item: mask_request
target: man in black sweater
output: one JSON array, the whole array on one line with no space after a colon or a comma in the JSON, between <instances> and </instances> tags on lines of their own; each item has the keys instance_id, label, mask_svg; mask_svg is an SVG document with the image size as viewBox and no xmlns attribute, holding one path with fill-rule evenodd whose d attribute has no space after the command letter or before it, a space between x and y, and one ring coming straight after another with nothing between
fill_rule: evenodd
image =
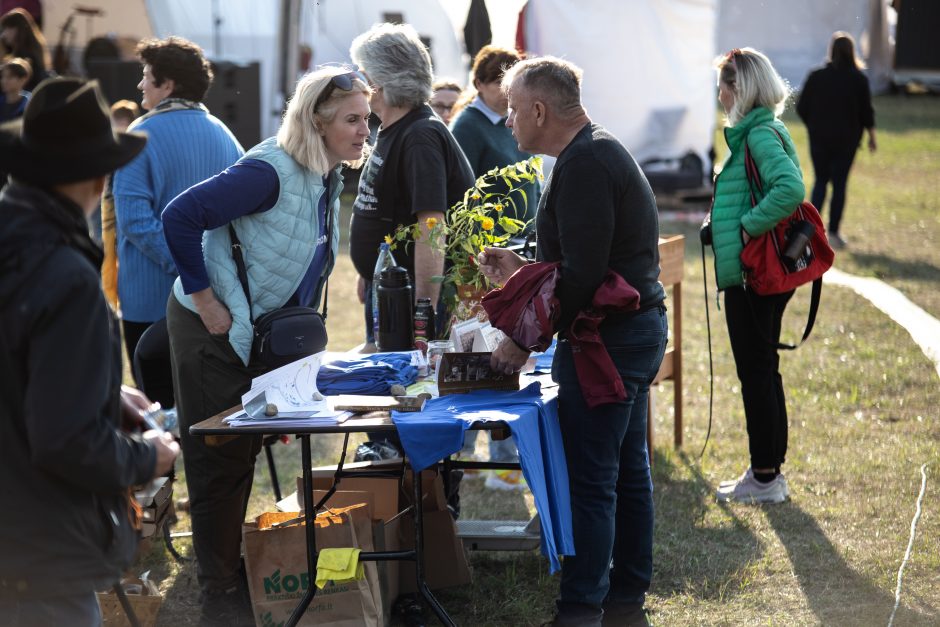
<instances>
[{"instance_id":1,"label":"man in black sweater","mask_svg":"<svg viewBox=\"0 0 940 627\"><path fill-rule=\"evenodd\" d=\"M560 262L561 276L556 292L562 310L555 328L559 336L552 376L559 384L559 415L569 473L572 519L576 555L565 557L555 625L600 625L604 615L622 625L641 612L652 574L653 502L646 440L648 391L663 356L667 334L663 286L659 283L658 214L651 188L634 159L616 138L590 120L580 101L581 69L551 56L523 61L508 71L502 84L508 89L510 112L507 122L522 151L558 156L541 198L536 225L539 261ZM589 408L581 389L567 333L576 315L589 307L609 268L641 294L638 311L608 313L598 330L627 391L626 400ZM501 283L525 262L521 257L502 249L489 249L480 257L482 271L494 282ZM491 367L504 373L519 370L528 357L528 352L507 338L493 353Z\"/></svg>"}]
</instances>

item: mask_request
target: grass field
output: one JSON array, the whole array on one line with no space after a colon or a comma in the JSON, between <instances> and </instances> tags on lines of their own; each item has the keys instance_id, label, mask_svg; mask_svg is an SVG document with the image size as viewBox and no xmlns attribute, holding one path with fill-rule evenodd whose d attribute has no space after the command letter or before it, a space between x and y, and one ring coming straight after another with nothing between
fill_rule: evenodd
<instances>
[{"instance_id":1,"label":"grass field","mask_svg":"<svg viewBox=\"0 0 940 627\"><path fill-rule=\"evenodd\" d=\"M906 570L895 625L940 625L940 491L936 485L940 461L940 386L935 368L914 345L906 332L852 291L827 286L813 336L804 347L782 358L790 419L790 446L785 470L793 493L790 502L775 506L721 505L711 496L718 481L738 476L747 464L747 447L739 389L721 311L717 311L712 273L704 295L697 226L678 221L662 223L662 233L682 233L687 237L684 297L685 448L672 448L672 385L658 389L654 422L658 436L653 468L657 512L654 579L647 605L654 625L887 625L894 605L898 570L907 546L924 464L928 465L924 508ZM934 98L877 97L880 150L875 155L859 154L852 174L843 231L851 246L837 257L836 266L851 273L880 277L935 316L940 316L940 101ZM559 579L548 575L547 561L536 553L473 553L473 585L439 595L459 625L533 625L550 618ZM176 565L159 546L145 558L167 597L158 624L179 626L194 624L198 611L192 565ZM361 308L355 298L355 273L344 255L330 281L330 347L345 348L362 342ZM532 498L486 491L480 478L468 478L463 487L464 517L528 519ZM705 317L706 303L710 309L714 364L714 419L709 446L700 458L708 422L708 352ZM292 444L275 448L282 482L291 484L299 469L299 450ZM259 462L250 517L273 506L265 467ZM787 312L785 334L794 340L805 318L808 296L799 292ZM813 184L804 127L789 116L786 120L799 146L807 185ZM339 442L326 437L315 444L315 460L333 463ZM180 540L183 553L192 552L188 540ZM189 529L183 514L176 529Z\"/></svg>"}]
</instances>

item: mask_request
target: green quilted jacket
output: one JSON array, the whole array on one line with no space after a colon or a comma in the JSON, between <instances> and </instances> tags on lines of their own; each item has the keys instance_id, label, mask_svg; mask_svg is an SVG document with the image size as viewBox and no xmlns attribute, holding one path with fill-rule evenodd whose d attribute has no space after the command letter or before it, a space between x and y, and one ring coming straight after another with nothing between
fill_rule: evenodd
<instances>
[{"instance_id":1,"label":"green quilted jacket","mask_svg":"<svg viewBox=\"0 0 940 627\"><path fill-rule=\"evenodd\" d=\"M785 125L767 108L759 107L754 109L735 126L723 129L729 150L728 157L715 182L714 197L710 216L717 285L719 290L743 284L743 274L740 257L743 248L742 227L754 238L773 228L778 221L792 213L804 198L805 190L795 148ZM745 170L745 140L758 167L764 193L757 205L752 207ZM782 143L773 129L784 139Z\"/></svg>"}]
</instances>

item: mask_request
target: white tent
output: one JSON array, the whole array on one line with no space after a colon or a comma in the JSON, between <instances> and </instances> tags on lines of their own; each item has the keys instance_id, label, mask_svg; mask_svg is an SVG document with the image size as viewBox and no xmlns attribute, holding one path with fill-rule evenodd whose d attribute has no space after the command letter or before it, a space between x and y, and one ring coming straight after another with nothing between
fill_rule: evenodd
<instances>
[{"instance_id":1,"label":"white tent","mask_svg":"<svg viewBox=\"0 0 940 627\"><path fill-rule=\"evenodd\" d=\"M893 63L893 57L888 34L887 4L885 0L789 0L785 2L755 2L751 0L721 0L718 24L718 51L749 46L756 48L767 54L779 72L795 89L800 87L811 69L824 63L832 33L838 30L849 32L855 39L861 56L866 60L872 88L880 92L889 84Z\"/></svg>"},{"instance_id":2,"label":"white tent","mask_svg":"<svg viewBox=\"0 0 940 627\"><path fill-rule=\"evenodd\" d=\"M676 159L691 151L701 158L704 168L708 165L716 108L715 77L709 66L715 54L714 36L717 17L717 0L651 0L615 3L604 0L529 0L525 15L525 45L530 52L562 57L585 69L582 85L582 98L590 116L617 136L640 162L650 159Z\"/></svg>"},{"instance_id":3,"label":"white tent","mask_svg":"<svg viewBox=\"0 0 940 627\"><path fill-rule=\"evenodd\" d=\"M262 3L252 0L228 0L215 2L183 0L148 0L147 6L154 32L159 36L180 35L201 45L210 58L242 62L260 61L261 83L262 136L270 136L276 133L284 100L281 80L282 64L285 60L282 55L280 14L282 4L273 0ZM349 61L349 48L353 38L373 25L393 17L398 17L414 26L418 32L430 42L433 63L438 74L460 77L465 70L461 64L459 43L453 25L438 0L321 0L317 2L304 2L299 5L299 29L290 35L296 39L298 54L300 44L313 48L313 64Z\"/></svg>"}]
</instances>

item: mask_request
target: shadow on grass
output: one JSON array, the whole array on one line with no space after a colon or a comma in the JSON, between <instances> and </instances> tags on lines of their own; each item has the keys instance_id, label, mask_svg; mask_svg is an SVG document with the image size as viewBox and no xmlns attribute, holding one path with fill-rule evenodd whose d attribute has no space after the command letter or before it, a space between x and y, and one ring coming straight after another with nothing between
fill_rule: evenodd
<instances>
[{"instance_id":1,"label":"shadow on grass","mask_svg":"<svg viewBox=\"0 0 940 627\"><path fill-rule=\"evenodd\" d=\"M793 501L784 505L766 508L767 518L786 550L801 589L820 624L829 625L887 625L895 600L893 595L879 588L849 565L814 518ZM926 625L931 619L902 605L895 616L895 625Z\"/></svg>"},{"instance_id":2,"label":"shadow on grass","mask_svg":"<svg viewBox=\"0 0 940 627\"><path fill-rule=\"evenodd\" d=\"M704 520L713 504L713 486L705 480L693 458L682 452L666 455L654 450L654 492L656 515L653 592L662 596L684 593L704 599L724 599L745 587L749 568L760 559L763 551L760 541L746 523L739 518L730 507L722 505L722 512L729 522L718 525Z\"/></svg>"},{"instance_id":3,"label":"shadow on grass","mask_svg":"<svg viewBox=\"0 0 940 627\"><path fill-rule=\"evenodd\" d=\"M897 259L883 254L871 253L852 252L852 259L859 266L869 271L878 278L902 278L906 280L922 281L936 284L940 282L940 268L924 261L906 260Z\"/></svg>"}]
</instances>

